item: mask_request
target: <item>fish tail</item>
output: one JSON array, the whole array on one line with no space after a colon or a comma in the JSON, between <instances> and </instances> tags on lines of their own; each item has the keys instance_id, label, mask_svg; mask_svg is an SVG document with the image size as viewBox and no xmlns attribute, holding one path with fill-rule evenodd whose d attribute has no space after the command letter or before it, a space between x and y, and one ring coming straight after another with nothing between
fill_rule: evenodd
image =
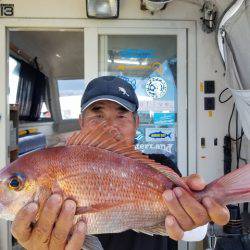
<instances>
[{"instance_id":1,"label":"fish tail","mask_svg":"<svg viewBox=\"0 0 250 250\"><path fill-rule=\"evenodd\" d=\"M224 205L233 204L237 203L250 202L250 164L246 164L248 165L243 166L220 178L207 185L205 189L201 192L196 193L195 195L198 200L200 200L206 196L209 196L215 199L219 204Z\"/></svg>"}]
</instances>

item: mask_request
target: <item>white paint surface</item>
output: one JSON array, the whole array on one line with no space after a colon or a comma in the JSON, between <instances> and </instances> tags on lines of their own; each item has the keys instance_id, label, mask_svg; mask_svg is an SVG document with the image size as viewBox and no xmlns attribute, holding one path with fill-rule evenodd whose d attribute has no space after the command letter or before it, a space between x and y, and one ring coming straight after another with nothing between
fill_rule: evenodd
<instances>
[{"instance_id":1,"label":"white paint surface","mask_svg":"<svg viewBox=\"0 0 250 250\"><path fill-rule=\"evenodd\" d=\"M173 27L176 20L191 20L195 22L197 26L197 33L194 32L194 39L188 39L197 46L197 57L189 67L197 69L195 79L189 89L195 87L197 92L196 100L190 100L193 104L189 106L189 114L197 113L196 129L189 130L189 142L196 136L197 140L197 146L194 142L193 148L188 150L197 152L197 163L194 159L189 167L191 173L196 171L204 177L206 181L210 181L223 174L223 138L227 131L227 125L229 117L231 111L232 103L222 104L218 103L218 95L225 87L223 75L224 71L216 43L216 38L215 33L209 34L203 33L200 26L200 19L201 15L199 6L176 0L169 4L166 10L154 15L139 10L139 1L131 0L121 0L121 4L120 19L138 19L173 20ZM15 17L21 19L5 18L0 18L0 58L4 59L6 48L4 44L5 39L5 24L11 24L12 20L16 20L15 26L23 25L31 18L37 18L32 20L34 26L45 26L46 18L53 18L55 27L59 27L84 28L86 14L85 9L85 1L81 0L72 1L66 0L45 0L41 1L25 0L22 1L6 0L0 3L15 3ZM6 95L7 91L5 74L0 73L0 113L2 117L0 121L0 153L0 166L3 166L7 160L6 135L6 122L8 119L8 115L6 103ZM200 92L199 85L203 80L215 80L216 84L216 109L213 113L213 117L208 117L208 113L203 110L203 100L204 94ZM101 26L106 23L110 24L110 27L119 25L116 20L109 21L97 20L88 21L94 27ZM219 14L232 2L231 0L223 1L218 0L217 3ZM247 158L250 159L250 143L246 140L244 151ZM88 56L97 56L97 45L95 41L92 45L94 50L93 53L89 51ZM206 148L200 149L200 137L206 137ZM0 60L0 71L5 73L5 64L4 60ZM87 75L88 79L97 75L97 68L92 68L92 75ZM87 65L88 62L85 54L85 66L88 71L92 67L98 65ZM218 138L218 146L213 146L214 138ZM97 35L93 30L89 30L93 37ZM81 25L78 23L81 18ZM197 104L195 111L195 103ZM189 148L193 146L189 144ZM189 249L193 249L192 245Z\"/></svg>"}]
</instances>

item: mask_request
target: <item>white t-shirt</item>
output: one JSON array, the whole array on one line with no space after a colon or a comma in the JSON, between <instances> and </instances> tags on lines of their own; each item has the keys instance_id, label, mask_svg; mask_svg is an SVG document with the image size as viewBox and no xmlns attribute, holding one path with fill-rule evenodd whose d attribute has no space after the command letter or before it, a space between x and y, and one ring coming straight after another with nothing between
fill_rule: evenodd
<instances>
[{"instance_id":1,"label":"white t-shirt","mask_svg":"<svg viewBox=\"0 0 250 250\"><path fill-rule=\"evenodd\" d=\"M204 239L207 233L208 225L207 223L206 225L198 227L192 230L184 232L184 235L182 239L184 241L190 241L188 242L195 241L200 241Z\"/></svg>"}]
</instances>

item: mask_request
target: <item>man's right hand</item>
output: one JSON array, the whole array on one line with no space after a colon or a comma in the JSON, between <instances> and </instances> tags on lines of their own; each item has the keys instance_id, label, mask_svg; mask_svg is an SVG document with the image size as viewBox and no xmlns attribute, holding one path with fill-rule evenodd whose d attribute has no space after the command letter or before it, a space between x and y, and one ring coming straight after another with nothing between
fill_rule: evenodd
<instances>
[{"instance_id":1,"label":"man's right hand","mask_svg":"<svg viewBox=\"0 0 250 250\"><path fill-rule=\"evenodd\" d=\"M85 238L86 229L86 225L83 221L79 221L72 229L73 221L76 209L75 201L69 200L62 202L62 197L58 194L53 194L47 200L37 222L33 226L32 224L35 220L39 206L35 202L30 203L20 210L12 224L12 234L23 247L29 250L33 250L37 249L42 250L74 250L81 249Z\"/></svg>"}]
</instances>

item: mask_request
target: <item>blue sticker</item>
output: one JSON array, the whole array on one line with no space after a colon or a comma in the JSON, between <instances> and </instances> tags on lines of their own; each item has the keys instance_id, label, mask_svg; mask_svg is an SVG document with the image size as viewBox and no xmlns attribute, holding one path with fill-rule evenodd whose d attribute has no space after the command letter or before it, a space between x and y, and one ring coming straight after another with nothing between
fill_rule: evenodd
<instances>
[{"instance_id":1,"label":"blue sticker","mask_svg":"<svg viewBox=\"0 0 250 250\"><path fill-rule=\"evenodd\" d=\"M176 121L176 114L174 113L154 113L154 125L159 126L174 126Z\"/></svg>"},{"instance_id":2,"label":"blue sticker","mask_svg":"<svg viewBox=\"0 0 250 250\"><path fill-rule=\"evenodd\" d=\"M144 134L143 130L139 129L136 131L136 135L135 138L137 142L139 142L143 140L144 138Z\"/></svg>"},{"instance_id":3,"label":"blue sticker","mask_svg":"<svg viewBox=\"0 0 250 250\"><path fill-rule=\"evenodd\" d=\"M121 49L118 53L119 56L123 58L136 58L143 59L152 58L156 58L156 50L137 49L131 49L127 48L129 49Z\"/></svg>"},{"instance_id":4,"label":"blue sticker","mask_svg":"<svg viewBox=\"0 0 250 250\"><path fill-rule=\"evenodd\" d=\"M175 141L175 128L146 128L145 131L145 137L147 142L164 142Z\"/></svg>"},{"instance_id":5,"label":"blue sticker","mask_svg":"<svg viewBox=\"0 0 250 250\"><path fill-rule=\"evenodd\" d=\"M150 134L149 135L150 138L159 139L164 138L162 139L167 138L169 138L167 137L171 138L171 134L173 133L169 132L171 133L164 133L161 131L157 131L159 132L154 132Z\"/></svg>"}]
</instances>

